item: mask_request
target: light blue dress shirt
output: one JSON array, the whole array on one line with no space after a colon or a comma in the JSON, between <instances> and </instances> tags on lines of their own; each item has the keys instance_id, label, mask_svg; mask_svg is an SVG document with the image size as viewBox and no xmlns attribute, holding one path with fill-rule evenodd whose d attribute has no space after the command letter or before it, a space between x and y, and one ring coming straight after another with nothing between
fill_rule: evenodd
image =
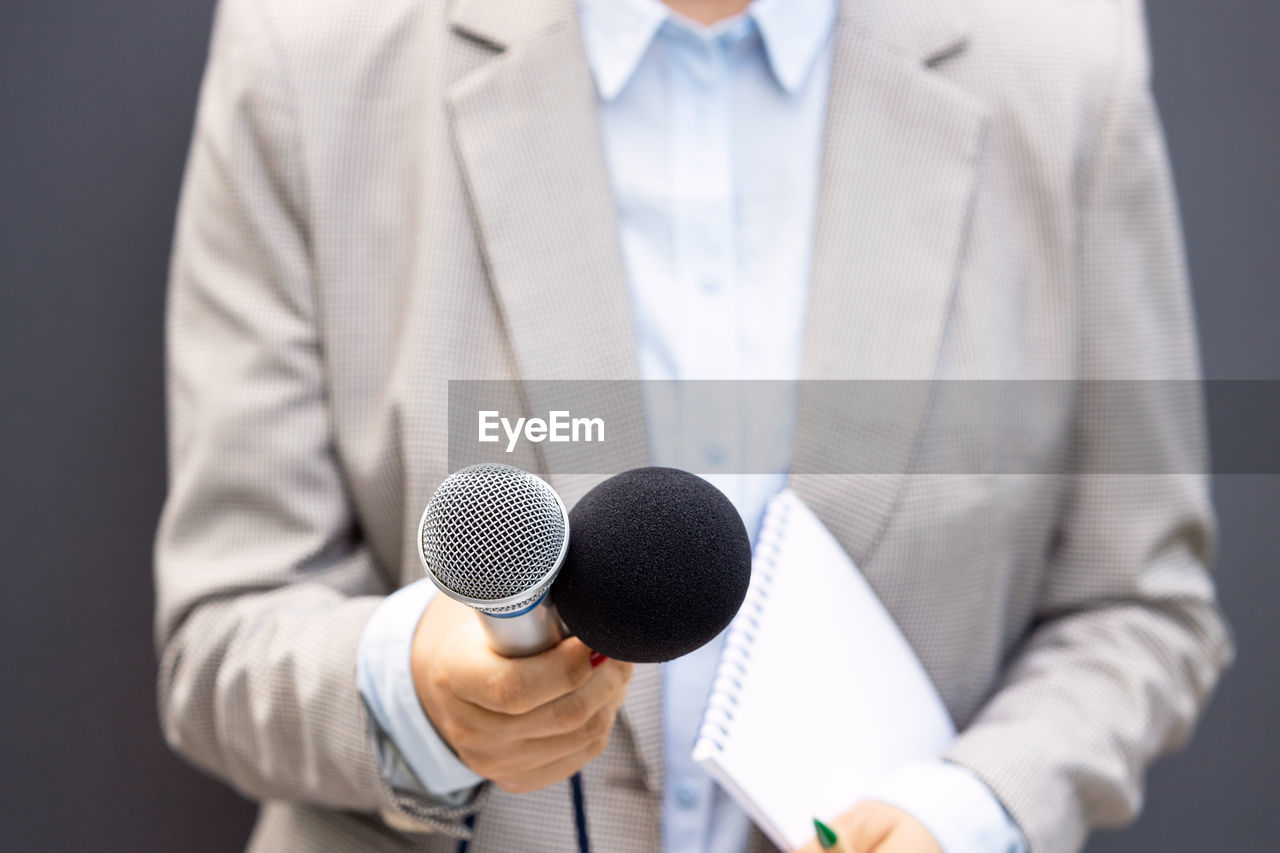
<instances>
[{"instance_id":1,"label":"light blue dress shirt","mask_svg":"<svg viewBox=\"0 0 1280 853\"><path fill-rule=\"evenodd\" d=\"M578 0L584 47L599 96L600 131L618 215L620 239L636 328L640 375L647 380L796 379L800 371L836 0L756 0L745 13L709 28L681 18L658 0ZM744 812L689 758L722 644L718 641L663 667L665 778L662 830L665 853L743 853L751 826ZM434 731L417 700L409 667L409 649L417 622L435 590L425 579L390 596L371 619L359 650L358 685L373 715L425 789L436 795L454 794L482 781L459 761ZM741 407L718 407L716 429L683 421L690 411L665 400L649 408L653 463L701 470L734 501L749 530L755 532L767 501L785 484L794 408L784 405L763 452L775 454L764 468L733 419L751 416ZM922 822L948 851L1026 852L1022 835L984 784L964 768L937 760L905 766L880 783L870 795L903 808ZM403 772L392 784L417 787ZM770 469L772 474L733 474Z\"/></svg>"}]
</instances>

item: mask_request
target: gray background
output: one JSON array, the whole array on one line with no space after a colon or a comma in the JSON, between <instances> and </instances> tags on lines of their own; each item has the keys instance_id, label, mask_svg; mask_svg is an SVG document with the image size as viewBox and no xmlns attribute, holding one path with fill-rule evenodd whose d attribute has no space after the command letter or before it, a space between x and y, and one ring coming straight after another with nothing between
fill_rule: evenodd
<instances>
[{"instance_id":1,"label":"gray background","mask_svg":"<svg viewBox=\"0 0 1280 853\"><path fill-rule=\"evenodd\" d=\"M160 737L154 709L151 634L150 542L164 489L161 330L163 291L172 219L209 29L212 0L4 0L0 12L0 429L4 479L0 503L0 552L5 575L0 633L0 847L9 850L227 851L242 847L253 815L252 806L169 755ZM1271 0L1157 0L1150 10L1156 80L1183 203L1207 372L1214 378L1280 379L1280 294L1274 275L1280 259L1280 82L1280 5ZM1280 675L1276 612L1280 597L1280 476L1216 477L1223 532L1219 571L1222 598L1238 636L1240 654L1189 749L1153 769L1147 811L1133 828L1097 838L1091 851L1275 849L1280 832L1280 736ZM1211 412L1213 428L1266 440L1280 421L1219 407Z\"/></svg>"}]
</instances>

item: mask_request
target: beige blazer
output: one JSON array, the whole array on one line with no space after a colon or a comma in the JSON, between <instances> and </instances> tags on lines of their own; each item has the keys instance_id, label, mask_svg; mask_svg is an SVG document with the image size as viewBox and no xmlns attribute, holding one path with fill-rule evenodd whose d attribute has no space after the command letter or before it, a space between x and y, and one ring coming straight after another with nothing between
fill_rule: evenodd
<instances>
[{"instance_id":1,"label":"beige blazer","mask_svg":"<svg viewBox=\"0 0 1280 853\"><path fill-rule=\"evenodd\" d=\"M461 816L479 807L473 852L573 850L573 816L566 784L519 796L488 790L462 810L391 792L381 783L354 677L357 641L379 599L422 574L412 546L414 522L447 469L446 380L468 378L617 379L637 376L632 322L587 68L571 0L223 0L219 7L176 228L167 324L171 483L156 547L159 701L164 733L175 750L263 804L252 851L453 850ZM805 378L979 379L1196 377L1199 368L1174 196L1151 94L1141 11L1134 0L848 0L837 21L803 369ZM1181 475L1052 477L1067 450L1100 463L1127 453L1084 402L1047 418L1010 419L1005 440L959 446L922 403L883 440L887 474L822 475L824 451L867 438L869 420L799 414L793 483L862 568L910 639L962 732L947 756L973 769L1001 799L1037 852L1078 850L1089 829L1127 821L1139 807L1146 764L1184 739L1232 650L1206 568L1214 532L1197 429L1153 429L1146 450ZM663 759L657 670L640 667L607 752L584 771L591 837L602 853L658 850ZM377 813L392 810L437 827L430 835L393 830ZM552 480L571 505L594 480L558 476ZM970 473L928 474L927 460L956 456Z\"/></svg>"}]
</instances>

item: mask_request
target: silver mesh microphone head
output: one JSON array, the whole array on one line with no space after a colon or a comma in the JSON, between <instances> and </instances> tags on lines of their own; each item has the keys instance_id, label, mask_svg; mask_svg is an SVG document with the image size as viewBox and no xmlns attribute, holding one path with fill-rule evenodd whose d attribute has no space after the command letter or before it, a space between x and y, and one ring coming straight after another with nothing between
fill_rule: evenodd
<instances>
[{"instance_id":1,"label":"silver mesh microphone head","mask_svg":"<svg viewBox=\"0 0 1280 853\"><path fill-rule=\"evenodd\" d=\"M560 498L553 488L537 476L512 466L488 462L463 468L444 480L428 503L419 526L419 555L427 574L440 589L454 599L487 613L498 614L515 612L536 603L553 583L566 554L569 537L568 515Z\"/></svg>"}]
</instances>

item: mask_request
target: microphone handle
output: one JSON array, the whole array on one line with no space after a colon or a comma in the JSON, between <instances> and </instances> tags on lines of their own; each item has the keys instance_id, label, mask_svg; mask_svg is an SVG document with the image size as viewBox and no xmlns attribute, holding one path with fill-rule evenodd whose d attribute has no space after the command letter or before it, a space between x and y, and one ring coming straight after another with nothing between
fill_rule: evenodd
<instances>
[{"instance_id":1,"label":"microphone handle","mask_svg":"<svg viewBox=\"0 0 1280 853\"><path fill-rule=\"evenodd\" d=\"M542 602L530 609L511 616L496 615L478 611L492 649L504 657L525 657L534 655L553 647L569 634L550 599L545 598Z\"/></svg>"}]
</instances>

